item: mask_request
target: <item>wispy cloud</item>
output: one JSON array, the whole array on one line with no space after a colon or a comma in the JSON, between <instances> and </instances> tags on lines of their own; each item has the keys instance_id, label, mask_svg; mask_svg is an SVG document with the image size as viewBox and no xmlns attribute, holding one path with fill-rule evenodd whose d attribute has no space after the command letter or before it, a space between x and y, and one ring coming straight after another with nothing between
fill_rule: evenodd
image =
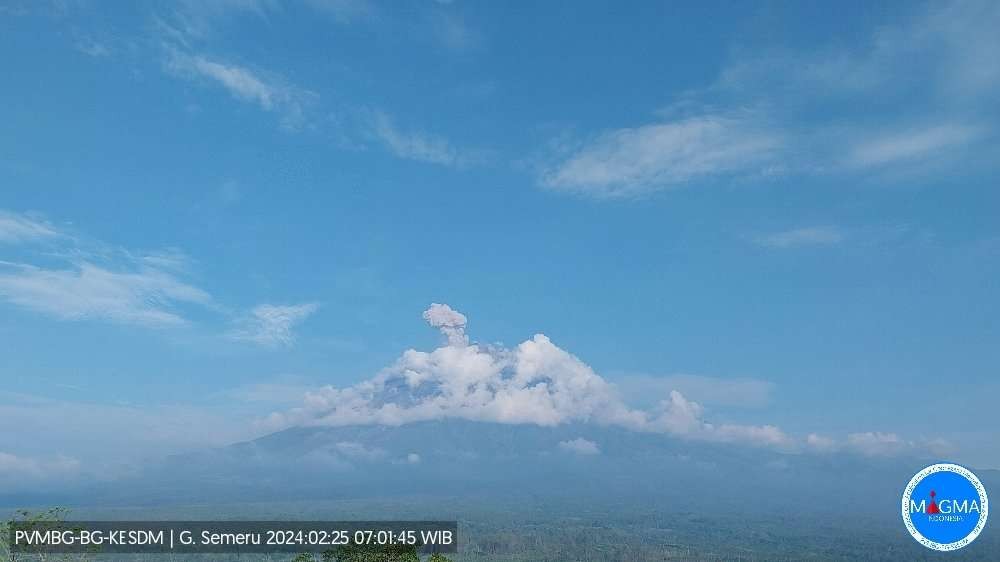
<instances>
[{"instance_id":1,"label":"wispy cloud","mask_svg":"<svg viewBox=\"0 0 1000 562\"><path fill-rule=\"evenodd\" d=\"M61 236L59 229L45 221L27 215L7 212L0 210L0 242L15 243L35 240L55 238Z\"/></svg>"},{"instance_id":2,"label":"wispy cloud","mask_svg":"<svg viewBox=\"0 0 1000 562\"><path fill-rule=\"evenodd\" d=\"M860 48L832 48L810 52L773 50L737 56L708 87L683 94L657 118L643 124L606 131L554 152L537 177L541 186L596 197L639 195L688 185L703 185L719 179L751 179L783 174L895 177L884 173L918 163L941 174L975 158L976 151L996 137L981 116L995 116L995 100L1000 93L1000 62L995 55L1000 46L995 30L1000 23L1000 7L991 2L956 2L931 5L911 18L873 32Z\"/></svg>"},{"instance_id":3,"label":"wispy cloud","mask_svg":"<svg viewBox=\"0 0 1000 562\"><path fill-rule=\"evenodd\" d=\"M255 307L247 317L240 321L240 326L230 334L231 338L240 341L245 341L268 347L291 346L295 341L293 328L318 310L319 306L316 302L296 305L281 305L263 304Z\"/></svg>"},{"instance_id":4,"label":"wispy cloud","mask_svg":"<svg viewBox=\"0 0 1000 562\"><path fill-rule=\"evenodd\" d=\"M12 244L47 243L46 252L20 261L0 261L0 301L67 321L92 319L150 327L167 327L188 324L189 313L195 310L219 313L232 318L232 314L206 291L187 280L190 276L191 259L176 247L150 252L132 252L64 232L45 220L0 210L0 241ZM235 318L236 328L225 335L230 338L270 347L290 346L295 342L294 328L320 308L315 302L293 305L260 304L244 315Z\"/></svg>"},{"instance_id":5,"label":"wispy cloud","mask_svg":"<svg viewBox=\"0 0 1000 562\"><path fill-rule=\"evenodd\" d=\"M293 86L277 76L267 76L246 67L209 58L201 55L184 53L176 49L170 49L166 64L167 69L175 75L191 79L204 79L223 87L236 99L256 105L264 110L277 113L281 118L282 125L293 130L303 125L305 108L316 95L312 92Z\"/></svg>"},{"instance_id":6,"label":"wispy cloud","mask_svg":"<svg viewBox=\"0 0 1000 562\"><path fill-rule=\"evenodd\" d=\"M458 166L467 162L456 148L447 140L442 137L427 133L415 131L403 131L396 126L391 117L384 112L377 111L372 114L371 127L371 132L382 145L399 158L448 166Z\"/></svg>"},{"instance_id":7,"label":"wispy cloud","mask_svg":"<svg viewBox=\"0 0 1000 562\"><path fill-rule=\"evenodd\" d=\"M581 192L601 197L631 196L676 186L708 177L766 173L781 142L779 135L754 124L748 118L708 115L671 122L658 123L608 132L574 150L571 155L543 173L541 181L545 186L559 190Z\"/></svg>"},{"instance_id":8,"label":"wispy cloud","mask_svg":"<svg viewBox=\"0 0 1000 562\"><path fill-rule=\"evenodd\" d=\"M972 142L980 132L977 128L953 123L949 123L920 129L878 135L866 140L859 140L851 152L849 163L859 167L884 165L922 158L935 157L937 152L952 151Z\"/></svg>"},{"instance_id":9,"label":"wispy cloud","mask_svg":"<svg viewBox=\"0 0 1000 562\"><path fill-rule=\"evenodd\" d=\"M900 18L893 24L876 28L871 35L856 42L858 48L835 48L817 52L775 51L761 57L743 58L726 75L750 88L755 81L768 87L784 87L797 94L806 89L825 99L870 94L879 90L886 100L922 103L928 101L943 109L955 109L949 102L972 103L989 103L987 96L1000 85L1000 64L994 56L1000 45L995 29L1000 17L1000 6L987 0L960 0L925 4L915 9L910 17ZM789 72L766 76L783 65ZM923 86L922 91L914 92L913 86Z\"/></svg>"},{"instance_id":10,"label":"wispy cloud","mask_svg":"<svg viewBox=\"0 0 1000 562\"><path fill-rule=\"evenodd\" d=\"M459 167L481 162L487 158L487 151L460 149L442 135L399 127L389 112L360 105L347 104L323 107L319 94L290 81L280 73L245 62L236 62L223 56L205 54L216 20L250 14L265 19L282 10L280 3L263 0L220 0L206 3L198 2L185 3L166 15L154 19L164 58L163 67L168 74L182 79L219 86L235 99L279 116L281 127L290 130L327 128L341 146L355 148L371 143L377 144L398 158L446 166ZM318 13L329 15L342 24L361 19L376 19L376 6L368 0L309 0L306 4ZM432 26L442 42L453 48L463 48L474 42L475 35L467 29L459 18L435 12L438 16ZM313 119L324 112L329 119Z\"/></svg>"},{"instance_id":11,"label":"wispy cloud","mask_svg":"<svg viewBox=\"0 0 1000 562\"><path fill-rule=\"evenodd\" d=\"M183 282L170 273L152 267L141 267L126 271L114 271L84 262L63 269L47 269L27 264L7 264L0 272L0 297L14 304L66 320L77 320L89 318L105 319L122 323L156 326L181 324L185 321L171 306L176 303L191 303L207 305L212 299L205 291Z\"/></svg>"},{"instance_id":12,"label":"wispy cloud","mask_svg":"<svg viewBox=\"0 0 1000 562\"><path fill-rule=\"evenodd\" d=\"M223 88L236 100L254 105L263 110L278 115L283 129L296 130L308 125L307 115L318 102L319 96L313 92L293 85L278 75L197 54L191 54L173 45L167 48L165 67L170 74L186 79L206 82ZM482 161L485 155L483 151L461 150L442 136L420 131L401 129L386 111L358 108L348 113L357 113L359 118L337 123L337 133L349 146L357 143L351 139L365 139L360 142L373 141L397 157L403 159L451 167L462 167Z\"/></svg>"},{"instance_id":13,"label":"wispy cloud","mask_svg":"<svg viewBox=\"0 0 1000 562\"><path fill-rule=\"evenodd\" d=\"M834 226L811 226L782 231L759 236L754 239L757 244L764 247L781 249L821 245L832 245L837 244L845 240L846 234L842 229Z\"/></svg>"},{"instance_id":14,"label":"wispy cloud","mask_svg":"<svg viewBox=\"0 0 1000 562\"><path fill-rule=\"evenodd\" d=\"M212 298L207 292L185 281L180 277L186 257L176 251L135 256L122 250L109 251L98 243L90 243L90 247L45 221L11 213L0 213L0 241L23 243L44 240L52 246L45 256L46 264L17 261L0 261L0 298L12 304L64 320L102 319L120 323L153 326L179 325L185 322L178 310L178 305L192 304L204 307L212 305Z\"/></svg>"},{"instance_id":15,"label":"wispy cloud","mask_svg":"<svg viewBox=\"0 0 1000 562\"><path fill-rule=\"evenodd\" d=\"M263 108L269 110L273 109L280 95L278 88L263 81L247 69L232 65L227 65L197 56L191 57L177 57L172 60L172 68L190 70L214 80L226 88L236 97L244 100L256 102Z\"/></svg>"}]
</instances>

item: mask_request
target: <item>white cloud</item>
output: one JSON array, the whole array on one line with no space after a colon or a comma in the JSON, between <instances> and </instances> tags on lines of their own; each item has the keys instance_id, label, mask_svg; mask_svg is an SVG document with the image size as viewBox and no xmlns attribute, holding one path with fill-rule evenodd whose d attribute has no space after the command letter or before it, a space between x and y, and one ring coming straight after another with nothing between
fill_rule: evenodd
<instances>
[{"instance_id":1,"label":"white cloud","mask_svg":"<svg viewBox=\"0 0 1000 562\"><path fill-rule=\"evenodd\" d=\"M750 425L724 424L716 426L706 424L708 431L708 439L726 442L743 442L782 448L788 448L793 446L793 439L787 435L779 428L773 425L754 426Z\"/></svg>"},{"instance_id":2,"label":"white cloud","mask_svg":"<svg viewBox=\"0 0 1000 562\"><path fill-rule=\"evenodd\" d=\"M771 248L784 249L804 246L825 245L832 245L842 242L846 236L842 229L832 226L815 226L794 229L773 233L757 237L755 241L759 245Z\"/></svg>"},{"instance_id":3,"label":"white cloud","mask_svg":"<svg viewBox=\"0 0 1000 562\"><path fill-rule=\"evenodd\" d=\"M293 328L318 310L319 306L315 302L296 305L280 305L264 304L256 306L251 312L250 316L244 319L238 329L230 334L231 338L242 341L249 341L260 345L273 347L278 346L291 346L295 340Z\"/></svg>"},{"instance_id":4,"label":"white cloud","mask_svg":"<svg viewBox=\"0 0 1000 562\"><path fill-rule=\"evenodd\" d=\"M805 440L808 447L818 452L830 452L837 449L837 444L835 440L831 438L814 433L810 433Z\"/></svg>"},{"instance_id":5,"label":"white cloud","mask_svg":"<svg viewBox=\"0 0 1000 562\"><path fill-rule=\"evenodd\" d=\"M122 323L156 326L181 324L185 320L175 311L174 305L181 303L209 305L212 298L204 291L182 281L170 272L153 267L139 265L123 271L113 271L85 261L62 269L50 269L22 263L0 265L0 298L16 305L66 320L97 318Z\"/></svg>"},{"instance_id":6,"label":"white cloud","mask_svg":"<svg viewBox=\"0 0 1000 562\"><path fill-rule=\"evenodd\" d=\"M395 363L372 378L351 387L340 389L330 386L308 393L303 406L287 412L273 414L264 424L274 428L296 425L325 425L338 426L358 424L400 425L420 421L452 418L503 423L548 426L577 422L617 426L636 431L666 433L685 438L726 442L736 442L785 447L790 441L777 427L769 426L715 425L704 420L702 407L675 391L653 411L633 409L625 405L614 387L576 357L555 345L541 333L511 349L470 343L464 331L466 318L446 305L435 304L425 312L425 318L448 337L448 344L428 352L407 349Z\"/></svg>"},{"instance_id":7,"label":"white cloud","mask_svg":"<svg viewBox=\"0 0 1000 562\"><path fill-rule=\"evenodd\" d=\"M675 390L671 390L668 399L660 402L660 415L656 417L656 424L657 428L673 434L682 435L689 435L699 433L704 427L704 422L702 421L703 409L701 405L695 402L687 400L681 393Z\"/></svg>"},{"instance_id":8,"label":"white cloud","mask_svg":"<svg viewBox=\"0 0 1000 562\"><path fill-rule=\"evenodd\" d=\"M415 453L409 453L406 458L406 459L409 464L417 464L421 462L421 458L419 454Z\"/></svg>"},{"instance_id":9,"label":"white cloud","mask_svg":"<svg viewBox=\"0 0 1000 562\"><path fill-rule=\"evenodd\" d=\"M190 79L201 78L211 81L224 88L236 99L255 104L262 109L280 114L283 126L294 129L302 125L304 118L304 108L316 94L290 85L278 77L265 77L260 73L238 65L210 59L200 55L187 54L175 49L170 49L165 67L176 75Z\"/></svg>"},{"instance_id":10,"label":"white cloud","mask_svg":"<svg viewBox=\"0 0 1000 562\"><path fill-rule=\"evenodd\" d=\"M893 24L877 28L868 36L852 42L852 47L834 47L811 51L774 49L739 57L724 69L713 89L715 93L741 94L743 103L767 98L800 108L811 103L848 100L867 101L862 110L880 106L886 114L905 113L916 120L929 114L959 113L961 106L988 104L1000 83L1000 62L994 57L1000 45L995 29L1000 20L1000 6L985 0L942 2L915 10L912 16L900 18ZM855 122L862 123L873 116L867 110Z\"/></svg>"},{"instance_id":11,"label":"white cloud","mask_svg":"<svg viewBox=\"0 0 1000 562\"><path fill-rule=\"evenodd\" d=\"M185 312L191 307L225 313L208 292L185 280L190 270L190 258L178 249L170 248L162 251L136 252L114 247L80 236L72 236L43 220L0 210L0 242L23 244L45 240L47 252L32 257L33 264L23 261L0 261L0 300L63 320L99 319L125 324L159 327L187 324ZM294 305L260 304L238 321L237 329L227 335L232 338L270 346L286 346L294 343L293 328L317 310L317 303Z\"/></svg>"},{"instance_id":12,"label":"white cloud","mask_svg":"<svg viewBox=\"0 0 1000 562\"><path fill-rule=\"evenodd\" d=\"M80 462L75 458L64 456L57 456L53 458L40 458L19 456L0 451L0 480L10 477L21 478L37 478L64 477L76 474L80 467Z\"/></svg>"},{"instance_id":13,"label":"white cloud","mask_svg":"<svg viewBox=\"0 0 1000 562\"><path fill-rule=\"evenodd\" d=\"M942 447L939 439L919 443L904 440L895 434L872 432L850 434L840 441L813 433L797 440L773 424L753 425L711 422L704 407L673 388L654 407L642 409L628 406L619 395L616 386L606 381L582 361L553 343L540 333L512 348L469 342L466 316L446 305L435 303L424 312L424 319L446 336L447 343L429 352L408 349L396 362L369 379L344 389L328 386L306 393L302 406L268 416L258 427L271 430L294 426L341 426L373 424L391 426L431 420L454 419L510 424L531 424L548 427L574 423L621 427L630 431L665 434L688 440L755 445L786 451L799 450L820 453L839 451L866 456L916 454ZM770 385L761 381L739 379L728 381L683 375L675 380L714 401L730 405L764 405L769 399ZM600 450L582 438L561 442L558 448L584 454ZM646 384L646 394L662 391L667 387ZM752 395L743 400L733 395L742 389Z\"/></svg>"},{"instance_id":14,"label":"white cloud","mask_svg":"<svg viewBox=\"0 0 1000 562\"><path fill-rule=\"evenodd\" d=\"M138 252L112 246L77 233L67 232L42 219L0 210L0 242L22 244L45 242L45 253L35 252L16 261L0 261L0 301L67 321L98 319L124 324L160 327L186 324L191 308L218 312L223 310L208 292L187 281L191 267L191 259L178 249ZM276 340L281 337L280 318L270 318L271 333Z\"/></svg>"},{"instance_id":15,"label":"white cloud","mask_svg":"<svg viewBox=\"0 0 1000 562\"><path fill-rule=\"evenodd\" d=\"M600 454L600 449L596 443L580 437L575 439L559 442L558 447L562 450L576 454L589 456Z\"/></svg>"},{"instance_id":16,"label":"white cloud","mask_svg":"<svg viewBox=\"0 0 1000 562\"><path fill-rule=\"evenodd\" d=\"M894 433L866 431L848 434L845 439L841 440L813 433L809 434L806 439L806 445L808 449L819 453L848 452L870 457L887 457L898 456L902 454L927 454L940 455L954 450L949 442L940 438L917 440L911 440L905 439Z\"/></svg>"},{"instance_id":17,"label":"white cloud","mask_svg":"<svg viewBox=\"0 0 1000 562\"><path fill-rule=\"evenodd\" d=\"M879 28L850 47L829 47L809 52L777 49L746 51L721 70L716 80L705 88L684 93L655 120L636 126L606 131L559 155L539 175L538 182L545 187L597 197L630 196L705 182L714 178L759 178L781 174L901 177L915 164L921 164L923 173L944 173L966 162L989 161L988 142L994 142L995 101L1000 94L1000 61L995 54L1000 48L1000 8L994 1L935 3L892 25Z\"/></svg>"},{"instance_id":18,"label":"white cloud","mask_svg":"<svg viewBox=\"0 0 1000 562\"><path fill-rule=\"evenodd\" d=\"M955 149L972 142L979 133L976 128L957 124L944 124L920 129L879 135L867 140L861 140L854 146L849 159L850 164L857 166L878 166L921 158L933 157L942 151Z\"/></svg>"},{"instance_id":19,"label":"white cloud","mask_svg":"<svg viewBox=\"0 0 1000 562\"><path fill-rule=\"evenodd\" d=\"M386 456L386 451L379 448L368 447L361 443L346 441L336 442L334 447L338 453L349 459L356 460L371 461L380 459Z\"/></svg>"},{"instance_id":20,"label":"white cloud","mask_svg":"<svg viewBox=\"0 0 1000 562\"><path fill-rule=\"evenodd\" d=\"M247 69L232 65L228 66L196 55L190 59L191 67L200 74L213 79L225 87L236 97L244 100L257 102L262 108L272 110L280 95L278 89L271 85L267 84Z\"/></svg>"},{"instance_id":21,"label":"white cloud","mask_svg":"<svg viewBox=\"0 0 1000 562\"><path fill-rule=\"evenodd\" d=\"M893 456L898 454L904 450L912 448L914 444L903 440L899 436L894 433L867 432L849 434L847 437L846 445L856 451L867 456Z\"/></svg>"},{"instance_id":22,"label":"white cloud","mask_svg":"<svg viewBox=\"0 0 1000 562\"><path fill-rule=\"evenodd\" d=\"M234 0L203 3L190 3L175 11L169 17L156 19L165 54L164 69L170 75L197 82L206 82L222 87L234 98L280 116L281 125L286 129L317 128L324 125L323 121L310 119L319 103L319 96L313 91L294 85L277 73L196 52L198 41L211 34L212 22L216 19L238 14L252 13L262 18L282 8L279 3L264 1L245 1ZM375 141L398 158L447 166L462 167L480 162L489 157L488 151L475 149L458 149L444 137L431 133L399 128L387 112L364 107L327 107L329 125L340 146L357 149L369 141ZM367 0L309 0L308 4L316 11L331 15L341 22L372 16L375 6ZM446 42L456 48L473 43L473 35L455 21L445 18L450 23L441 30Z\"/></svg>"},{"instance_id":23,"label":"white cloud","mask_svg":"<svg viewBox=\"0 0 1000 562\"><path fill-rule=\"evenodd\" d=\"M587 143L543 174L541 182L552 189L580 192L601 197L631 196L711 177L767 173L775 153L782 143L780 135L753 124L746 118L708 115L611 131Z\"/></svg>"},{"instance_id":24,"label":"white cloud","mask_svg":"<svg viewBox=\"0 0 1000 562\"><path fill-rule=\"evenodd\" d=\"M47 222L26 215L7 212L0 210L0 242L17 243L43 239L54 238L61 236L59 230Z\"/></svg>"},{"instance_id":25,"label":"white cloud","mask_svg":"<svg viewBox=\"0 0 1000 562\"><path fill-rule=\"evenodd\" d=\"M403 131L397 128L390 117L383 112L374 112L371 125L371 132L382 144L398 157L405 159L450 166L464 165L465 161L458 152L446 139L430 134L411 131Z\"/></svg>"}]
</instances>

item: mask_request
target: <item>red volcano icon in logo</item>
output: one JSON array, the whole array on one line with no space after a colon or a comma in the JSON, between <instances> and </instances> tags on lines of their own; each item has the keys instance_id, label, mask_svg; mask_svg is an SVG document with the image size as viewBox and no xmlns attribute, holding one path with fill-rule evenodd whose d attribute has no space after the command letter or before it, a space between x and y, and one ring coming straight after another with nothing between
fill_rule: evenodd
<instances>
[{"instance_id":1,"label":"red volcano icon in logo","mask_svg":"<svg viewBox=\"0 0 1000 562\"><path fill-rule=\"evenodd\" d=\"M934 499L936 495L935 491L931 490L930 493L931 501L926 511L927 514L939 514L940 511Z\"/></svg>"}]
</instances>

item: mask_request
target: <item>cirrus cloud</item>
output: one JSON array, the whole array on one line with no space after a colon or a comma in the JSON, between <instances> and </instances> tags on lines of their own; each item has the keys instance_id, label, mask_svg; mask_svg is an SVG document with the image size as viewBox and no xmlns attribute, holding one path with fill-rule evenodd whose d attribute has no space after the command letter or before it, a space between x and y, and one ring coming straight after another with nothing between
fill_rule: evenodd
<instances>
[{"instance_id":1,"label":"cirrus cloud","mask_svg":"<svg viewBox=\"0 0 1000 562\"><path fill-rule=\"evenodd\" d=\"M557 151L539 173L536 181L545 188L600 198L632 197L689 185L702 185L728 179L754 179L778 175L896 178L933 174L946 175L967 165L993 161L996 148L996 99L1000 89L1000 64L994 54L1000 46L995 29L1000 25L1000 7L988 1L933 3L888 26L875 29L854 48L834 47L810 51L782 49L738 49L741 54L720 70L716 79L702 88L680 93L656 118L630 126L613 128L579 139L566 150Z\"/></svg>"},{"instance_id":2,"label":"cirrus cloud","mask_svg":"<svg viewBox=\"0 0 1000 562\"><path fill-rule=\"evenodd\" d=\"M0 297L13 304L65 320L99 318L121 323L157 326L184 324L184 319L170 306L177 303L211 304L209 293L182 281L170 272L143 265L131 270L112 270L87 262L80 262L65 268L49 269L22 263L0 263Z\"/></svg>"},{"instance_id":3,"label":"cirrus cloud","mask_svg":"<svg viewBox=\"0 0 1000 562\"><path fill-rule=\"evenodd\" d=\"M286 346L292 345L295 340L293 328L317 311L320 306L314 302L295 305L282 305L264 304L256 306L251 310L250 315L242 320L238 329L229 334L232 339L250 342L269 347Z\"/></svg>"},{"instance_id":4,"label":"cirrus cloud","mask_svg":"<svg viewBox=\"0 0 1000 562\"><path fill-rule=\"evenodd\" d=\"M45 221L28 215L8 212L0 210L0 242L15 243L58 237L62 235L57 228Z\"/></svg>"},{"instance_id":5,"label":"cirrus cloud","mask_svg":"<svg viewBox=\"0 0 1000 562\"><path fill-rule=\"evenodd\" d=\"M206 292L181 278L187 256L177 251L136 255L124 250L112 249L98 242L86 242L40 218L0 210L0 241L13 244L46 243L48 252L43 255L35 252L18 261L0 261L0 300L63 320L102 319L119 323L153 326L179 325L185 322L178 309L184 305L213 306L213 298Z\"/></svg>"},{"instance_id":6,"label":"cirrus cloud","mask_svg":"<svg viewBox=\"0 0 1000 562\"><path fill-rule=\"evenodd\" d=\"M208 81L222 87L238 100L255 104L265 111L273 112L280 117L282 126L287 129L297 129L304 124L306 107L317 97L314 93L292 85L276 75L265 73L232 63L210 58L200 54L190 54L175 48L169 48L165 66L167 70L174 75L192 80Z\"/></svg>"},{"instance_id":7,"label":"cirrus cloud","mask_svg":"<svg viewBox=\"0 0 1000 562\"><path fill-rule=\"evenodd\" d=\"M705 177L766 173L781 142L778 134L760 127L747 118L712 115L705 115L672 122L665 122L615 130L602 134L544 173L541 180L544 185L555 190L581 192L600 197L617 197L638 195L659 189L670 188Z\"/></svg>"}]
</instances>

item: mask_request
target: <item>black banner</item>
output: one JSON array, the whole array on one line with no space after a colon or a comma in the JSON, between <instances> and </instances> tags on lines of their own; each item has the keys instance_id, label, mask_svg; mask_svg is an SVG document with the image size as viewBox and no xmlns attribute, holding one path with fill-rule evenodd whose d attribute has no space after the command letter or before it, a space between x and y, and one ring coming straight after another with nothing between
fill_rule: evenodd
<instances>
[{"instance_id":1,"label":"black banner","mask_svg":"<svg viewBox=\"0 0 1000 562\"><path fill-rule=\"evenodd\" d=\"M456 521L166 521L148 522L126 521L80 521L46 522L14 521L9 526L9 544L12 552L53 554L68 553L274 553L320 552L348 548L369 548L373 551L414 549L423 553L453 553L457 551L458 531Z\"/></svg>"}]
</instances>

